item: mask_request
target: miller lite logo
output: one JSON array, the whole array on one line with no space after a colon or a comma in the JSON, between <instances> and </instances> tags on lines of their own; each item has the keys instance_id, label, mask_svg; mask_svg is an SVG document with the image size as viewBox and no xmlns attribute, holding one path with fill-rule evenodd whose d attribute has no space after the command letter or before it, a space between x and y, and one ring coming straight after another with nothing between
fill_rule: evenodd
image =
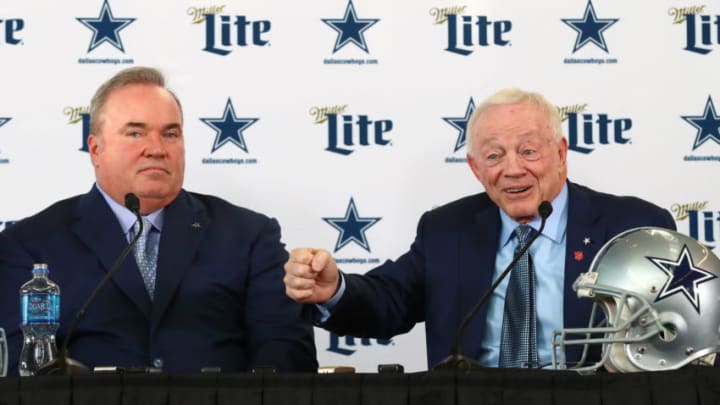
<instances>
[{"instance_id":1,"label":"miller lite logo","mask_svg":"<svg viewBox=\"0 0 720 405\"><path fill-rule=\"evenodd\" d=\"M509 34L512 29L512 22L508 20L500 20L492 19L485 15L466 15L467 6L463 5L436 7L430 9L430 14L434 19L434 24L439 25L446 24L447 46L444 50L448 52L464 56L471 55L476 47L498 46L502 47L511 45Z\"/></svg>"},{"instance_id":2,"label":"miller lite logo","mask_svg":"<svg viewBox=\"0 0 720 405\"><path fill-rule=\"evenodd\" d=\"M63 109L63 114L67 116L68 121L67 125L74 125L81 122L81 129L82 133L81 144L79 150L83 152L88 152L87 140L90 134L90 122L89 107L85 106L77 107L68 106Z\"/></svg>"},{"instance_id":3,"label":"miller lite logo","mask_svg":"<svg viewBox=\"0 0 720 405\"><path fill-rule=\"evenodd\" d=\"M261 47L270 46L269 33L272 27L271 21L266 19L252 19L245 15L239 15L223 14L226 5L212 5L200 7L189 7L186 12L192 18L191 23L204 25L205 45L202 50L206 52L221 56L228 56L235 48L252 46Z\"/></svg>"},{"instance_id":4,"label":"miller lite logo","mask_svg":"<svg viewBox=\"0 0 720 405\"><path fill-rule=\"evenodd\" d=\"M697 201L688 203L678 203L671 206L671 210L674 215L676 222L680 223L687 220L687 235L695 239L706 246L711 250L715 248L720 234L720 211L710 209L709 205L709 201Z\"/></svg>"},{"instance_id":5,"label":"miller lite logo","mask_svg":"<svg viewBox=\"0 0 720 405\"><path fill-rule=\"evenodd\" d=\"M720 15L705 13L706 5L689 5L691 6L673 7L668 10L668 15L672 17L672 24L684 26L685 44L684 50L701 55L705 55L711 52L713 47L720 45Z\"/></svg>"},{"instance_id":6,"label":"miller lite logo","mask_svg":"<svg viewBox=\"0 0 720 405\"><path fill-rule=\"evenodd\" d=\"M346 356L351 356L357 351L359 347L368 347L373 345L373 341L374 339L377 345L386 346L392 344L392 340L386 339L357 338L350 336L339 337L336 333L329 332L329 345L326 350L330 352Z\"/></svg>"},{"instance_id":7,"label":"miller lite logo","mask_svg":"<svg viewBox=\"0 0 720 405\"><path fill-rule=\"evenodd\" d=\"M352 154L359 147L364 147L374 145L385 146L391 143L387 136L393 128L393 121L388 119L376 119L364 114L353 115L347 113L348 105L337 105L328 107L311 107L310 112L316 125L327 124L328 145L324 150L344 156Z\"/></svg>"},{"instance_id":8,"label":"miller lite logo","mask_svg":"<svg viewBox=\"0 0 720 405\"><path fill-rule=\"evenodd\" d=\"M628 118L615 118L605 113L596 113L594 114L586 112L587 104L580 104L571 106L558 107L563 120L567 126L569 150L584 154L588 154L594 151L596 145L621 144L627 144L630 140L626 133L633 127L632 119Z\"/></svg>"}]
</instances>

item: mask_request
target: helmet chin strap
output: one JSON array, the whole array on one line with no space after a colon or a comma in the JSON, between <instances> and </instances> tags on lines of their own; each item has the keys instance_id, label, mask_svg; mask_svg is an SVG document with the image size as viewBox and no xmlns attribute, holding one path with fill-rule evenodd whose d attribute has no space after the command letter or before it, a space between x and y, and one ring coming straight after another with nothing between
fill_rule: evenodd
<instances>
[{"instance_id":1,"label":"helmet chin strap","mask_svg":"<svg viewBox=\"0 0 720 405\"><path fill-rule=\"evenodd\" d=\"M630 362L626 354L625 347L627 343L613 343L609 345L610 354L607 361L604 366L610 372L633 372L642 371ZM617 319L618 323L625 323L631 316L630 310L627 304L618 303L619 299L615 297L612 301L607 303L606 308L609 319ZM608 337L625 338L628 332L627 328ZM622 312L617 317L616 312L619 306L622 308Z\"/></svg>"},{"instance_id":2,"label":"helmet chin strap","mask_svg":"<svg viewBox=\"0 0 720 405\"><path fill-rule=\"evenodd\" d=\"M714 366L717 354L716 352L715 352L702 357L694 361L692 364L704 366Z\"/></svg>"},{"instance_id":3,"label":"helmet chin strap","mask_svg":"<svg viewBox=\"0 0 720 405\"><path fill-rule=\"evenodd\" d=\"M624 373L631 372L643 371L635 366L630 362L625 354L625 343L615 343L610 345L610 354L608 361L605 365L606 369L611 372L620 372Z\"/></svg>"}]
</instances>

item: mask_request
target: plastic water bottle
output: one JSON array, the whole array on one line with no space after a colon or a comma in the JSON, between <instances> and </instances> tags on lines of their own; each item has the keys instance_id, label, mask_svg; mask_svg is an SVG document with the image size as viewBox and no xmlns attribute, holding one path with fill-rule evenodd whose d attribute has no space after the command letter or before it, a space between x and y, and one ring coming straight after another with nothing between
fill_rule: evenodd
<instances>
[{"instance_id":1,"label":"plastic water bottle","mask_svg":"<svg viewBox=\"0 0 720 405\"><path fill-rule=\"evenodd\" d=\"M60 288L48 278L48 268L46 264L35 264L32 271L33 278L20 287L21 327L24 337L22 350L20 355L19 372L20 376L33 376L40 367L56 358L57 352L55 334L59 326L60 304Z\"/></svg>"}]
</instances>

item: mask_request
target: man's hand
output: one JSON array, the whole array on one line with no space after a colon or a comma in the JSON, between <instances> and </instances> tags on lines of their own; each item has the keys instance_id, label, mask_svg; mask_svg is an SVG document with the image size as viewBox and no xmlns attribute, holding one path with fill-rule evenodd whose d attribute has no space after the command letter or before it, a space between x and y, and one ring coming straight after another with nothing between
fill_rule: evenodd
<instances>
[{"instance_id":1,"label":"man's hand","mask_svg":"<svg viewBox=\"0 0 720 405\"><path fill-rule=\"evenodd\" d=\"M291 250L288 262L284 265L285 273L284 281L287 296L300 303L323 303L329 300L337 291L339 284L339 272L336 263L329 252L325 250L308 248L299 248Z\"/></svg>"}]
</instances>

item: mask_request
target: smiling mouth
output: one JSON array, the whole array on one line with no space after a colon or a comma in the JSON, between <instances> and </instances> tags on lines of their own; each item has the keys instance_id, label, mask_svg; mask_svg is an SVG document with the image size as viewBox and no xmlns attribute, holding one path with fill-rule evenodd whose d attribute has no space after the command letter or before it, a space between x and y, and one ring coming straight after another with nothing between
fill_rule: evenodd
<instances>
[{"instance_id":1,"label":"smiling mouth","mask_svg":"<svg viewBox=\"0 0 720 405\"><path fill-rule=\"evenodd\" d=\"M518 188L509 188L505 189L505 192L512 194L516 194L521 193L526 191L531 188L529 187L522 187Z\"/></svg>"}]
</instances>

